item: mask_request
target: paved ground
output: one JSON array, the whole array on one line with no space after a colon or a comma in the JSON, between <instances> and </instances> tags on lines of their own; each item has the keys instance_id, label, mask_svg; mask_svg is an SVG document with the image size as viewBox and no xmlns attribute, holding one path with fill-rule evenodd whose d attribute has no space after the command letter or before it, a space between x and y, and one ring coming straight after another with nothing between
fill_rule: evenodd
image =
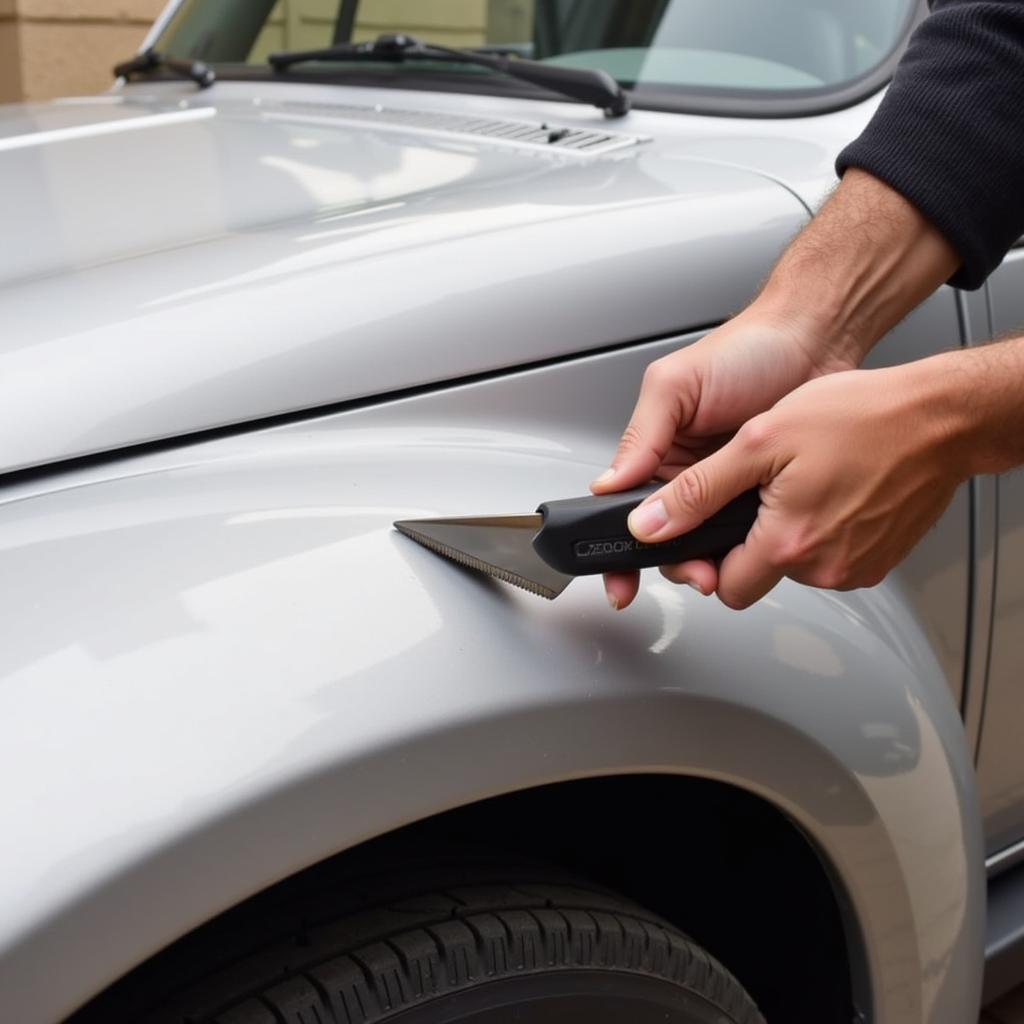
<instances>
[{"instance_id":1,"label":"paved ground","mask_svg":"<svg viewBox=\"0 0 1024 1024\"><path fill-rule=\"evenodd\" d=\"M1024 986L1015 990L983 1013L980 1024L1024 1024Z\"/></svg>"}]
</instances>

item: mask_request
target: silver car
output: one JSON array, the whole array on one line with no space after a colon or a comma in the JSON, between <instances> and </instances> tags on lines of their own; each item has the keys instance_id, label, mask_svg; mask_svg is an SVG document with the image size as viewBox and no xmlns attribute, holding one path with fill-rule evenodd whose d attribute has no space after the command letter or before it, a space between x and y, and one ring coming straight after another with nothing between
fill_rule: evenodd
<instances>
[{"instance_id":1,"label":"silver car","mask_svg":"<svg viewBox=\"0 0 1024 1024\"><path fill-rule=\"evenodd\" d=\"M648 573L635 607L613 616L593 576L549 602L443 560L391 528L398 518L519 511L580 493L608 461L648 365L737 312L832 183L834 154L868 122L922 6L905 0L183 0L169 6L109 94L0 108L0 767L0 1018L5 1022L536 1024L970 1024L981 1003L1024 977L1024 481L974 479L900 570L873 590L837 594L786 583L743 614ZM1024 323L1024 251L1015 252L978 293L941 289L881 344L874 359L900 363Z\"/></svg>"}]
</instances>

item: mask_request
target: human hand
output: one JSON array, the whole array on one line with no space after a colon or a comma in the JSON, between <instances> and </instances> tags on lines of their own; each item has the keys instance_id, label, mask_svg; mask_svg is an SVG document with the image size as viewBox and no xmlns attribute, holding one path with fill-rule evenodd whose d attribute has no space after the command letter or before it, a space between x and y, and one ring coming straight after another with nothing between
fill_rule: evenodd
<instances>
[{"instance_id":1,"label":"human hand","mask_svg":"<svg viewBox=\"0 0 1024 1024\"><path fill-rule=\"evenodd\" d=\"M796 321L779 315L763 301L756 301L743 313L698 341L651 364L645 373L638 401L609 470L590 485L595 494L618 491L645 483L653 478L670 479L716 450L752 417L770 408L777 400L813 377L854 367L857 360L850 349L823 343L824 331L819 324ZM639 572L608 573L604 580L611 606L624 609L633 599L639 586ZM691 561L676 567L674 578L688 581L706 593L712 593L718 576L712 563Z\"/></svg>"},{"instance_id":2,"label":"human hand","mask_svg":"<svg viewBox=\"0 0 1024 1024\"><path fill-rule=\"evenodd\" d=\"M677 582L691 582L694 570L701 573L699 590L716 594L729 608L746 608L771 590L784 577L813 586L843 590L876 585L905 556L945 509L959 483L971 473L949 391L951 374L941 356L895 368L841 372L806 383L743 426L729 442L703 460L688 467L635 510L628 525L636 537L647 542L663 541L691 530L741 492L760 485L761 508L745 542L732 550L717 568L705 562L662 568L663 575Z\"/></svg>"},{"instance_id":3,"label":"human hand","mask_svg":"<svg viewBox=\"0 0 1024 1024\"><path fill-rule=\"evenodd\" d=\"M798 387L823 375L855 368L871 346L958 268L961 259L948 241L905 197L868 173L851 167L829 200L779 259L759 297L739 316L691 346L653 364L645 376L640 398L613 462L613 469L590 485L598 494L646 483L652 476L679 481L672 492L681 496L674 506L671 537L701 520L681 513L685 502L705 515L712 511L696 492L706 470L684 472L724 444L730 435ZM732 575L738 564L752 572L751 555L739 555L719 570L711 563L692 561L663 571L708 593L717 587L723 599L739 606L760 588ZM815 534L808 528L796 538L808 545L803 559L783 558L778 550L756 549L780 561L778 578L790 569L804 579L811 570L799 563L821 556L820 579L855 580L855 553L829 561L814 545ZM607 574L606 589L612 607L625 608L638 591L638 573ZM816 404L811 397L813 430L831 438L841 461L846 440L830 426L833 411ZM762 427L749 427L723 450L724 468L732 466L738 448ZM755 528L759 537L772 517L771 503L779 501L774 488ZM804 438L786 434L790 457L805 453ZM763 460L758 471L764 483L775 478ZM1003 434L985 435L998 447ZM1015 450L1001 457L1014 466ZM886 420L888 414L877 408L873 414ZM754 445L762 460L766 448ZM991 386L981 366L977 373ZM1020 405L1015 390L1010 405Z\"/></svg>"}]
</instances>

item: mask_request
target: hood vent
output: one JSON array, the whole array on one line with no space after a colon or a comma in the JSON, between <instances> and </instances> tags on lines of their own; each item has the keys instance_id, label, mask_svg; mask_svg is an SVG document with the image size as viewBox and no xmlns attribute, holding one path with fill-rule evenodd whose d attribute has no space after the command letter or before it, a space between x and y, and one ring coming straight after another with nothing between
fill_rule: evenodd
<instances>
[{"instance_id":1,"label":"hood vent","mask_svg":"<svg viewBox=\"0 0 1024 1024\"><path fill-rule=\"evenodd\" d=\"M647 140L641 136L559 126L553 123L511 121L444 113L373 106L360 106L308 101L293 101L279 104L279 108L290 113L320 118L330 122L344 121L371 124L379 128L410 129L430 134L483 137L504 145L563 152L580 156L597 156L636 145Z\"/></svg>"}]
</instances>

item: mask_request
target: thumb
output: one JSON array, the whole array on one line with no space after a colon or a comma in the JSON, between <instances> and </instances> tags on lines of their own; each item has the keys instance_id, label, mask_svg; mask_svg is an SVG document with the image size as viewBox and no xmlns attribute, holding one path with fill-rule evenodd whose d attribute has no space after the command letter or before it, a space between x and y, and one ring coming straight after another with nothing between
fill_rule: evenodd
<instances>
[{"instance_id":1,"label":"thumb","mask_svg":"<svg viewBox=\"0 0 1024 1024\"><path fill-rule=\"evenodd\" d=\"M630 514L628 525L631 532L637 539L648 543L668 540L693 530L739 494L764 482L770 474L769 459L763 450L759 451L738 435L718 451L682 471L671 481L648 498Z\"/></svg>"}]
</instances>

